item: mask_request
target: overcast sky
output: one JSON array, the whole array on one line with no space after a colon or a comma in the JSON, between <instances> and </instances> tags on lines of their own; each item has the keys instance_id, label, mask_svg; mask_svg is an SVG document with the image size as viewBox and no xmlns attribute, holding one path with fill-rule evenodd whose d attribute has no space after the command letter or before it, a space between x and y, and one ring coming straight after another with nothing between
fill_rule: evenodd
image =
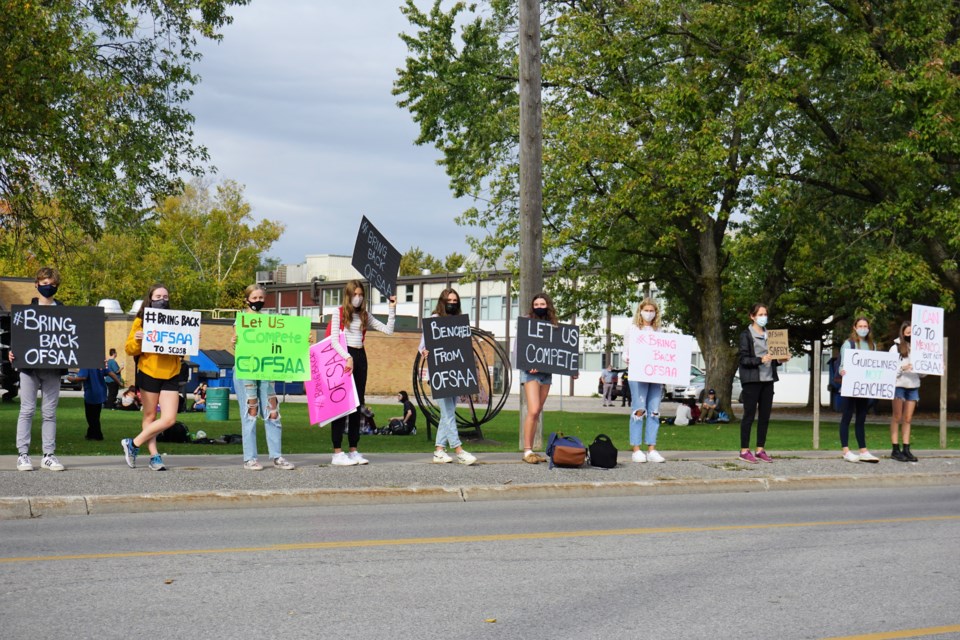
<instances>
[{"instance_id":1,"label":"overcast sky","mask_svg":"<svg viewBox=\"0 0 960 640\"><path fill-rule=\"evenodd\" d=\"M197 141L208 148L219 179L229 178L245 185L254 216L286 223L286 232L268 253L286 263L299 263L306 254L351 254L362 214L367 216L401 252L415 245L440 258L454 251L465 253L467 228L457 226L453 219L473 202L452 198L445 173L435 162L441 154L431 146L417 147L413 143L418 131L408 111L398 108L391 90L398 66L402 66L407 52L397 34L412 31L399 10L400 0L255 0L248 6L232 8L235 21L225 29L221 44L203 44L204 58L194 69L202 76L191 103Z\"/></svg>"}]
</instances>

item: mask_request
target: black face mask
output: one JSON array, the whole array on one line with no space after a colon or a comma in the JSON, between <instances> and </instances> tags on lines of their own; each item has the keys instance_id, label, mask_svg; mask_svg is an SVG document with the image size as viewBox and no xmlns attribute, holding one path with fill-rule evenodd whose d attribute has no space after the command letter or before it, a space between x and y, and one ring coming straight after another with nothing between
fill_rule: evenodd
<instances>
[{"instance_id":1,"label":"black face mask","mask_svg":"<svg viewBox=\"0 0 960 640\"><path fill-rule=\"evenodd\" d=\"M264 301L256 301L252 302L247 302L248 306L253 310L257 312L261 311L264 305Z\"/></svg>"},{"instance_id":2,"label":"black face mask","mask_svg":"<svg viewBox=\"0 0 960 640\"><path fill-rule=\"evenodd\" d=\"M151 303L151 307L157 309L170 309L169 300L160 300L153 300Z\"/></svg>"},{"instance_id":3,"label":"black face mask","mask_svg":"<svg viewBox=\"0 0 960 640\"><path fill-rule=\"evenodd\" d=\"M38 285L37 288L40 295L44 297L49 299L54 297L58 290L58 285L49 284L47 285Z\"/></svg>"},{"instance_id":4,"label":"black face mask","mask_svg":"<svg viewBox=\"0 0 960 640\"><path fill-rule=\"evenodd\" d=\"M445 311L447 315L460 315L460 303L445 303Z\"/></svg>"},{"instance_id":5,"label":"black face mask","mask_svg":"<svg viewBox=\"0 0 960 640\"><path fill-rule=\"evenodd\" d=\"M536 317L541 318L546 318L548 314L548 308L544 307L534 307L533 311Z\"/></svg>"},{"instance_id":6,"label":"black face mask","mask_svg":"<svg viewBox=\"0 0 960 640\"><path fill-rule=\"evenodd\" d=\"M904 340L908 343L912 342L911 341L911 336L904 336Z\"/></svg>"}]
</instances>

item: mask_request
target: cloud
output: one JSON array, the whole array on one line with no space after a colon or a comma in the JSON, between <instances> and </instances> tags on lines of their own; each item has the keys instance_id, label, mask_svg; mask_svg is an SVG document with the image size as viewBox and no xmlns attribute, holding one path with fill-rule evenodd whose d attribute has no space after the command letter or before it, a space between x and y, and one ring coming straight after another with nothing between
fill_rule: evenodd
<instances>
[{"instance_id":1,"label":"cloud","mask_svg":"<svg viewBox=\"0 0 960 640\"><path fill-rule=\"evenodd\" d=\"M204 59L194 69L202 76L191 103L197 140L207 147L221 178L229 178L244 184L255 215L284 222L287 231L269 253L288 263L299 263L307 253L350 254L362 215L367 215L401 252L414 245L438 256L466 251L466 229L457 226L453 219L473 203L452 198L446 175L436 163L441 154L431 147L418 147L412 143L418 132L408 112L397 107L391 91L396 68L402 66L407 51L397 34L411 30L397 7L379 0L357 0L351 3L275 0L234 8L235 22L224 30L223 42L203 44Z\"/></svg>"}]
</instances>

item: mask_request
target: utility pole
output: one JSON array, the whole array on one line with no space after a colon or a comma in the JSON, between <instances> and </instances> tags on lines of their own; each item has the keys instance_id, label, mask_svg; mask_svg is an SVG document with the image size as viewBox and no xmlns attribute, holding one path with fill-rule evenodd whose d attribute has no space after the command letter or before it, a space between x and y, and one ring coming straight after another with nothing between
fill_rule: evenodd
<instances>
[{"instance_id":1,"label":"utility pole","mask_svg":"<svg viewBox=\"0 0 960 640\"><path fill-rule=\"evenodd\" d=\"M522 314L534 294L543 290L542 209L542 135L541 78L540 0L519 0L519 60L520 136L519 161L520 199L520 261L519 308ZM520 405L521 443L522 448L522 427L525 414L525 398L521 391ZM533 447L540 449L542 442L542 420L537 429Z\"/></svg>"}]
</instances>

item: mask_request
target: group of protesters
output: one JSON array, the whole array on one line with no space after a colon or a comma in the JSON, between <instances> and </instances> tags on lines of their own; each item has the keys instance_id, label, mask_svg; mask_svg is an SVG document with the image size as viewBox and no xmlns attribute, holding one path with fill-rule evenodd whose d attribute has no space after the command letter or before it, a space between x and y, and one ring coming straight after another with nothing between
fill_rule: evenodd
<instances>
[{"instance_id":1,"label":"group of protesters","mask_svg":"<svg viewBox=\"0 0 960 640\"><path fill-rule=\"evenodd\" d=\"M170 309L170 292L166 286L157 283L148 289L125 342L125 352L136 360L137 405L142 409L139 433L120 441L126 464L133 469L144 445L150 454L149 468L160 472L166 468L157 446L157 436L172 426L177 420L182 356L142 351L145 309ZM789 359L771 356L767 344L768 306L758 302L749 311L749 324L738 337L739 374L743 391L739 460L747 463L774 462L765 448L778 368ZM383 324L367 311L366 288L360 280L350 280L343 290L344 303L331 317L332 346L344 361L344 372L353 376L360 406L364 405L368 365L364 344L368 328L391 336L396 320L396 297L390 296L387 321ZM32 423L39 393L42 399L42 469L60 471L65 468L56 456L56 413L62 372L55 369L19 368L21 406L17 426L18 471L34 469L29 453ZM243 448L243 469L255 471L264 469L258 458L256 428L262 418L271 466L286 471L296 467L282 455L280 406L272 381L234 379L234 386L240 408ZM628 382L631 402L628 429L633 463L664 463L666 459L657 448L662 391L660 382L631 376ZM904 321L891 351L900 355L891 426L892 460L917 462L910 448L910 426L917 402L921 375L912 370L910 355L911 324ZM550 391L553 374L535 369L519 371L526 407L522 428L523 450L520 459L531 464L546 462L546 457L534 450L534 436ZM865 427L868 399L844 397L838 433L844 461L877 463L879 459L867 449ZM432 462L474 465L478 459L463 448L456 425L456 398L437 399L440 415ZM357 411L332 421L332 466L366 465L369 461L358 451L362 412ZM850 349L877 350L869 319L858 316L840 350L839 376L845 375L843 361ZM55 305L61 274L46 266L36 274L34 305ZM655 300L647 297L637 306L630 331L661 331L660 307ZM541 292L533 295L524 314L533 321L559 325L558 315L550 295ZM433 316L461 315L460 295L454 288L443 290ZM119 382L119 369L106 363L103 369L83 370L75 377L94 389L91 378ZM266 291L256 283L244 291L245 312L262 313ZM849 425L853 421L858 451L849 448ZM96 431L88 430L87 439L103 439L98 420ZM632 341L626 340L625 360L629 365ZM756 419L755 449L749 447ZM424 358L428 354L422 339L419 349ZM347 450L342 449L344 434L347 438Z\"/></svg>"}]
</instances>

